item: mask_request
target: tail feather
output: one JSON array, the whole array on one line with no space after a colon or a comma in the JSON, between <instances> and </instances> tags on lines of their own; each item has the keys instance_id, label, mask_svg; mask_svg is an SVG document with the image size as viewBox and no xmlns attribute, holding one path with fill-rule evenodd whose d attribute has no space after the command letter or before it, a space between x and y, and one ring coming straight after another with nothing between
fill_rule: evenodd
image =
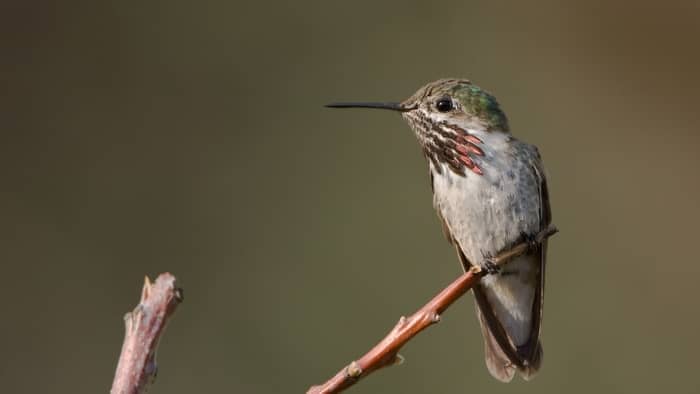
<instances>
[{"instance_id":1,"label":"tail feather","mask_svg":"<svg viewBox=\"0 0 700 394\"><path fill-rule=\"evenodd\" d=\"M490 330L482 312L477 305L477 312L484 340L485 362L490 374L497 379L503 382L510 382L514 375L516 369L499 345Z\"/></svg>"},{"instance_id":2,"label":"tail feather","mask_svg":"<svg viewBox=\"0 0 700 394\"><path fill-rule=\"evenodd\" d=\"M541 343L537 342L534 352L527 352L531 356L519 358L521 360L512 360L506 353L500 345L489 328L487 321L477 303L477 313L484 340L485 361L487 368L492 376L502 382L511 382L516 370L522 378L528 381L535 377L541 366L543 358L543 349ZM520 355L520 349L516 352Z\"/></svg>"},{"instance_id":3,"label":"tail feather","mask_svg":"<svg viewBox=\"0 0 700 394\"><path fill-rule=\"evenodd\" d=\"M540 342L538 342L536 351L533 356L529 361L519 372L522 378L528 381L533 379L536 375L540 368L543 358L543 350L542 346Z\"/></svg>"}]
</instances>

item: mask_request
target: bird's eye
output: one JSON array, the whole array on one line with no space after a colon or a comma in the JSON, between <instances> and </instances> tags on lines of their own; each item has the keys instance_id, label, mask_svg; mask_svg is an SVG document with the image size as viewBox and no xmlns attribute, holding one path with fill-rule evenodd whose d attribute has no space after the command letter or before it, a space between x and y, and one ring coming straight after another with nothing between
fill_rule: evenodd
<instances>
[{"instance_id":1,"label":"bird's eye","mask_svg":"<svg viewBox=\"0 0 700 394\"><path fill-rule=\"evenodd\" d=\"M439 112L448 112L455 108L454 107L452 102L451 99L447 98L440 98L436 103L436 107Z\"/></svg>"}]
</instances>

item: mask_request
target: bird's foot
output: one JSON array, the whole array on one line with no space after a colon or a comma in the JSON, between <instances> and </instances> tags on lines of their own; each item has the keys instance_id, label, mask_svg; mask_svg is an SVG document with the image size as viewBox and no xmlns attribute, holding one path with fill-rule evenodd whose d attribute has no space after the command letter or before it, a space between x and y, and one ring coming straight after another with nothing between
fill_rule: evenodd
<instances>
[{"instance_id":1,"label":"bird's foot","mask_svg":"<svg viewBox=\"0 0 700 394\"><path fill-rule=\"evenodd\" d=\"M489 258L486 258L484 263L483 268L487 274L499 274L501 271L501 267Z\"/></svg>"},{"instance_id":2,"label":"bird's foot","mask_svg":"<svg viewBox=\"0 0 700 394\"><path fill-rule=\"evenodd\" d=\"M521 235L523 242L527 244L528 250L529 251L531 252L536 250L539 246L540 245L536 238L536 235L529 234L522 231Z\"/></svg>"},{"instance_id":3,"label":"bird's foot","mask_svg":"<svg viewBox=\"0 0 700 394\"><path fill-rule=\"evenodd\" d=\"M500 274L500 267L497 263L497 260L493 257L481 250L482 257L484 262L481 266L481 269L483 269L487 275L490 274Z\"/></svg>"}]
</instances>

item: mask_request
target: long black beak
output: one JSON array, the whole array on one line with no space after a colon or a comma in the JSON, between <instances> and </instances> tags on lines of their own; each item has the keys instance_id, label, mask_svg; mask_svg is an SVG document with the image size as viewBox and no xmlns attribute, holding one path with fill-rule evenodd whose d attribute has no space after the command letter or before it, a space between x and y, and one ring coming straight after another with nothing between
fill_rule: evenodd
<instances>
[{"instance_id":1,"label":"long black beak","mask_svg":"<svg viewBox=\"0 0 700 394\"><path fill-rule=\"evenodd\" d=\"M400 103L392 102L349 102L345 103L332 103L325 105L325 107L332 108L364 108L383 109L397 111L402 112L406 112L411 110L414 108L409 108L403 107Z\"/></svg>"}]
</instances>

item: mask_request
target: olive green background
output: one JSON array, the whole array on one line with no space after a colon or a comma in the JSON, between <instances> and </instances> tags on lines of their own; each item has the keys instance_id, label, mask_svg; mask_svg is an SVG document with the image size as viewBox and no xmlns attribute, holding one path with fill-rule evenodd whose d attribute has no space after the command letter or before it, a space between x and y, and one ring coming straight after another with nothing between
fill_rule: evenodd
<instances>
[{"instance_id":1,"label":"olive green background","mask_svg":"<svg viewBox=\"0 0 700 394\"><path fill-rule=\"evenodd\" d=\"M442 77L468 77L496 95L508 114L515 135L540 147L548 171L554 219L561 231L550 244L543 338L545 357L542 373L532 382L497 383L487 372L471 295L457 302L441 322L404 347L405 364L374 374L352 390L359 393L699 393L700 339L697 248L699 169L700 7L695 1L636 2L618 1L269 2L59 2L5 1L0 7L2 101L0 113L0 391L6 393L100 393L109 389L123 335L122 315L137 303L143 276L172 271L185 289L185 299L164 335L158 357L161 371L151 393L296 393L324 380L378 341L402 314L409 314L461 272L433 211L425 163L411 131L397 114L377 111L323 109L323 103L340 100L401 100L429 81Z\"/></svg>"}]
</instances>

